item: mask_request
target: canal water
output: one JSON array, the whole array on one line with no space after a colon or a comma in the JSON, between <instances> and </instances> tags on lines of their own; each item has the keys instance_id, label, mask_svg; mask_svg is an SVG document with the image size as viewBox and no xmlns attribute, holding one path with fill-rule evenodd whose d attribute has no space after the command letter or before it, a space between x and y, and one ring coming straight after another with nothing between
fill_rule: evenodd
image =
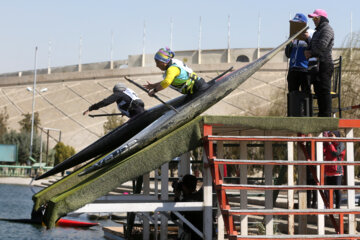
<instances>
[{"instance_id":1,"label":"canal water","mask_svg":"<svg viewBox=\"0 0 360 240\"><path fill-rule=\"evenodd\" d=\"M80 240L94 240L105 239L102 229L103 226L116 226L117 224L110 220L103 220L98 221L101 225L83 229L79 228L72 228L56 227L49 230L44 227L39 225L35 225L2 221L0 221L0 239L3 240L13 239L20 240L69 240L73 239ZM41 190L41 188L28 186L0 184L0 218L30 218L33 204L32 197L33 194ZM90 221L85 214L73 219L79 220Z\"/></svg>"}]
</instances>

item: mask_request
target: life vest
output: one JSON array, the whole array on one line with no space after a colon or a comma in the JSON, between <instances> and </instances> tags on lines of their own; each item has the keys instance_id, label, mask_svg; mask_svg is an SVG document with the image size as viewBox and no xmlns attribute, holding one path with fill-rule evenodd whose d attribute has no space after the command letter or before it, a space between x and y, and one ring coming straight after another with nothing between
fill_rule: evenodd
<instances>
[{"instance_id":1,"label":"life vest","mask_svg":"<svg viewBox=\"0 0 360 240\"><path fill-rule=\"evenodd\" d=\"M198 77L194 72L192 72L194 71L181 61L176 59L172 59L172 61L169 67L174 66L179 68L180 69L180 73L173 81L170 86L173 89L183 94L193 94L193 87ZM165 71L164 78L166 77L166 73Z\"/></svg>"},{"instance_id":2,"label":"life vest","mask_svg":"<svg viewBox=\"0 0 360 240\"><path fill-rule=\"evenodd\" d=\"M132 106L132 105L135 100L139 100L140 99L132 89L126 88L122 93L126 94L131 99L130 103L124 100L123 100L118 103L117 102L117 106L119 110L119 111L128 117L130 117L129 109L130 110ZM128 105L127 107L125 106Z\"/></svg>"}]
</instances>

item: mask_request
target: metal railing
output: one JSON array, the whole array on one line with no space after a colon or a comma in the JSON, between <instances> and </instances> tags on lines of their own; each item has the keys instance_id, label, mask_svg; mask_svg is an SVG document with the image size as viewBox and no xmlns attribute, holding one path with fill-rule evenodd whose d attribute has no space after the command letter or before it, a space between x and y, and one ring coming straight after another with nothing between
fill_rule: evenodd
<instances>
[{"instance_id":1,"label":"metal railing","mask_svg":"<svg viewBox=\"0 0 360 240\"><path fill-rule=\"evenodd\" d=\"M10 165L0 165L0 177L30 177L34 176L40 172L38 171L48 170L53 168L51 167L43 167L35 166L37 167L32 166L28 166Z\"/></svg>"}]
</instances>

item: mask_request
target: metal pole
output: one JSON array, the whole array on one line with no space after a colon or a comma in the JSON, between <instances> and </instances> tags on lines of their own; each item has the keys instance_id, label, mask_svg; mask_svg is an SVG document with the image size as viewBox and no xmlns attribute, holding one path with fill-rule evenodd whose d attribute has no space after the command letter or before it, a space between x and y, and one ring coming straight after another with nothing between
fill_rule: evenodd
<instances>
[{"instance_id":1,"label":"metal pole","mask_svg":"<svg viewBox=\"0 0 360 240\"><path fill-rule=\"evenodd\" d=\"M112 30L111 32L111 40L110 55L110 69L113 69L114 68L113 55L113 51L114 35Z\"/></svg>"},{"instance_id":2,"label":"metal pole","mask_svg":"<svg viewBox=\"0 0 360 240\"><path fill-rule=\"evenodd\" d=\"M47 140L46 155L46 165L48 165L48 158L49 144L49 130L47 130Z\"/></svg>"},{"instance_id":3,"label":"metal pole","mask_svg":"<svg viewBox=\"0 0 360 240\"><path fill-rule=\"evenodd\" d=\"M231 59L230 50L230 15L228 15L228 50L227 59L227 63L230 63L230 57Z\"/></svg>"},{"instance_id":4,"label":"metal pole","mask_svg":"<svg viewBox=\"0 0 360 240\"><path fill-rule=\"evenodd\" d=\"M170 23L170 49L172 49L173 35L173 19L171 16Z\"/></svg>"},{"instance_id":5,"label":"metal pole","mask_svg":"<svg viewBox=\"0 0 360 240\"><path fill-rule=\"evenodd\" d=\"M353 43L352 34L352 11L350 14L350 60L352 60L352 41Z\"/></svg>"},{"instance_id":6,"label":"metal pole","mask_svg":"<svg viewBox=\"0 0 360 240\"><path fill-rule=\"evenodd\" d=\"M258 34L257 49L257 57L259 60L260 56L260 35L261 21L261 17L259 12L258 23Z\"/></svg>"},{"instance_id":7,"label":"metal pole","mask_svg":"<svg viewBox=\"0 0 360 240\"><path fill-rule=\"evenodd\" d=\"M146 23L144 20L143 31L143 44L142 59L142 67L146 66L145 65L145 47L146 31Z\"/></svg>"},{"instance_id":8,"label":"metal pole","mask_svg":"<svg viewBox=\"0 0 360 240\"><path fill-rule=\"evenodd\" d=\"M81 72L82 70L82 65L81 61L82 55L82 36L80 36L79 45L79 59L78 68L78 72Z\"/></svg>"},{"instance_id":9,"label":"metal pole","mask_svg":"<svg viewBox=\"0 0 360 240\"><path fill-rule=\"evenodd\" d=\"M48 74L51 74L51 41L49 41L48 44Z\"/></svg>"},{"instance_id":10,"label":"metal pole","mask_svg":"<svg viewBox=\"0 0 360 240\"><path fill-rule=\"evenodd\" d=\"M198 64L201 64L201 43L202 27L202 19L200 15L199 26L199 33L198 48Z\"/></svg>"},{"instance_id":11,"label":"metal pole","mask_svg":"<svg viewBox=\"0 0 360 240\"><path fill-rule=\"evenodd\" d=\"M43 148L42 150L43 141L42 137L43 129L41 129L40 136L40 155L39 160L40 166L39 166L41 169L42 157L42 152ZM45 165L46 167L46 164Z\"/></svg>"},{"instance_id":12,"label":"metal pole","mask_svg":"<svg viewBox=\"0 0 360 240\"><path fill-rule=\"evenodd\" d=\"M32 157L33 141L34 123L34 118L35 100L35 96L36 82L37 64L37 52L38 48L36 45L35 49L34 66L34 75L33 92L32 110L31 131L30 146L30 150L29 157ZM27 165L30 165L30 159L27 160Z\"/></svg>"}]
</instances>

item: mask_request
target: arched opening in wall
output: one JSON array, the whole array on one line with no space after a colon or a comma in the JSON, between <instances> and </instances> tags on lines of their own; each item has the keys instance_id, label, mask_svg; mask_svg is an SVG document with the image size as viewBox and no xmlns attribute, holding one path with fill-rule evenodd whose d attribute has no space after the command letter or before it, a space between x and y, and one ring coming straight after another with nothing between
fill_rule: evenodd
<instances>
[{"instance_id":1,"label":"arched opening in wall","mask_svg":"<svg viewBox=\"0 0 360 240\"><path fill-rule=\"evenodd\" d=\"M250 60L247 56L243 55L241 55L237 57L236 62L250 62Z\"/></svg>"}]
</instances>

